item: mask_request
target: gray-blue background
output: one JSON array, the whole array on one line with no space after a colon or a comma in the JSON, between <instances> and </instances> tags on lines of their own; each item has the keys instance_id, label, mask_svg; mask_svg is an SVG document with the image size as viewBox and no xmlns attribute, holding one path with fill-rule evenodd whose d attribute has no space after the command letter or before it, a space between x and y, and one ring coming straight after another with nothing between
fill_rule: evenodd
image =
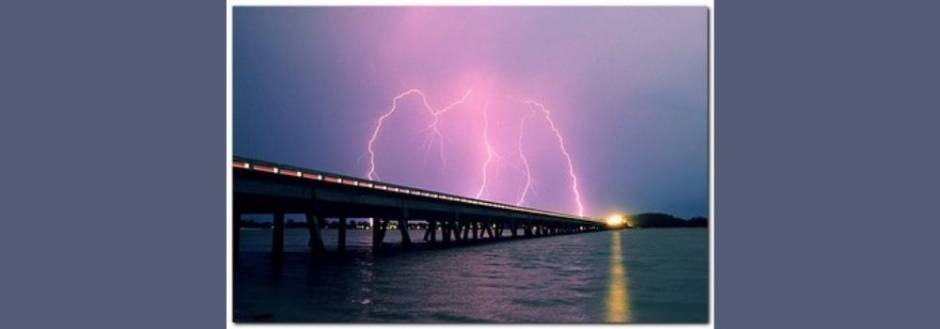
<instances>
[{"instance_id":1,"label":"gray-blue background","mask_svg":"<svg viewBox=\"0 0 940 329\"><path fill-rule=\"evenodd\" d=\"M136 4L125 1L47 2L5 2L0 14L0 191L3 225L0 229L0 328L86 326L106 328L191 327L205 328L225 325L224 200L225 3L166 1ZM928 327L937 298L938 173L938 55L936 4L912 6L903 1L865 5L854 1L720 1L716 9L716 308L718 328L841 327Z\"/></svg>"}]
</instances>

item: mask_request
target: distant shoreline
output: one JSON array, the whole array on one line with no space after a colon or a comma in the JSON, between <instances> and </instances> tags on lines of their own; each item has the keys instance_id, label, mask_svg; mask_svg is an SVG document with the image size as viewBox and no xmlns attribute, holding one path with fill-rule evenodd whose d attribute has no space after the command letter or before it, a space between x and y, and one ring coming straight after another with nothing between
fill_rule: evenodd
<instances>
[{"instance_id":1,"label":"distant shoreline","mask_svg":"<svg viewBox=\"0 0 940 329\"><path fill-rule=\"evenodd\" d=\"M708 219L704 217L694 217L687 219L677 217L663 213L642 213L628 216L627 221L628 228L708 228Z\"/></svg>"}]
</instances>

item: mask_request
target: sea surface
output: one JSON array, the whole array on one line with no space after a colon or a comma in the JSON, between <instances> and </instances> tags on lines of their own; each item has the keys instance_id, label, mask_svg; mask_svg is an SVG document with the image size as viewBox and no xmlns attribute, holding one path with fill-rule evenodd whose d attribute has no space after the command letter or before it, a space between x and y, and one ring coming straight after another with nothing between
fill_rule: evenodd
<instances>
[{"instance_id":1,"label":"sea surface","mask_svg":"<svg viewBox=\"0 0 940 329\"><path fill-rule=\"evenodd\" d=\"M234 285L234 317L237 322L424 323L429 322L460 323L492 322L499 323L594 323L617 322L660 323L708 323L709 275L708 230L699 228L675 228L607 231L507 241L452 248L371 254L371 231L351 230L347 232L349 250L343 257L336 254L314 258L306 250L307 233L305 229L285 229L285 258L277 264L270 257L271 229L243 229ZM324 230L328 250L336 247L336 230ZM399 231L388 231L386 242L400 242ZM411 238L420 243L424 231L411 230Z\"/></svg>"}]
</instances>

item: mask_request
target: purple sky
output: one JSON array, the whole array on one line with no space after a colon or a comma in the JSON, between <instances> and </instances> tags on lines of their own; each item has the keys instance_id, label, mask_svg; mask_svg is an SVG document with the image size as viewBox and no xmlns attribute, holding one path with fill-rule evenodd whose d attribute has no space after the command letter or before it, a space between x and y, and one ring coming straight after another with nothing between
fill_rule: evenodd
<instances>
[{"instance_id":1,"label":"purple sky","mask_svg":"<svg viewBox=\"0 0 940 329\"><path fill-rule=\"evenodd\" d=\"M366 178L374 161L375 175L384 181L515 204L525 192L522 205L578 214L579 207L568 165L569 157L584 215L601 217L613 212L665 212L684 217L707 215L707 16L705 7L620 7L564 8L515 7L333 8L237 8L234 12L233 30L234 154ZM379 118L391 111L395 97L413 88L418 90L399 99L376 134ZM550 114L550 123L539 107L525 101L539 102ZM565 155L551 124L555 126L570 157ZM373 133L372 156L367 150ZM431 109L424 107L422 93ZM443 112L446 106L464 100Z\"/></svg>"}]
</instances>

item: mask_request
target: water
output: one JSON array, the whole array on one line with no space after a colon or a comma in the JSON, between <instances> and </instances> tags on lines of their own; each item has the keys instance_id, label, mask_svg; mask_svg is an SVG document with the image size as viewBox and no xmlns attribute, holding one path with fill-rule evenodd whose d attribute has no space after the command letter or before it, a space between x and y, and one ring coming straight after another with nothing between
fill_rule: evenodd
<instances>
[{"instance_id":1,"label":"water","mask_svg":"<svg viewBox=\"0 0 940 329\"><path fill-rule=\"evenodd\" d=\"M369 231L348 231L349 256L311 259L306 250L307 232L302 229L287 229L285 233L285 257L281 266L274 266L269 257L271 230L243 230L241 252L235 280L234 311L237 322L424 322L581 323L619 322L662 323L700 323L708 321L708 229L658 229L609 231L510 241L436 250L421 250L374 257L367 251L372 239ZM324 235L327 245L335 248L336 230L325 230ZM398 231L389 231L386 242L400 240ZM412 231L412 240L420 241L424 231Z\"/></svg>"}]
</instances>

